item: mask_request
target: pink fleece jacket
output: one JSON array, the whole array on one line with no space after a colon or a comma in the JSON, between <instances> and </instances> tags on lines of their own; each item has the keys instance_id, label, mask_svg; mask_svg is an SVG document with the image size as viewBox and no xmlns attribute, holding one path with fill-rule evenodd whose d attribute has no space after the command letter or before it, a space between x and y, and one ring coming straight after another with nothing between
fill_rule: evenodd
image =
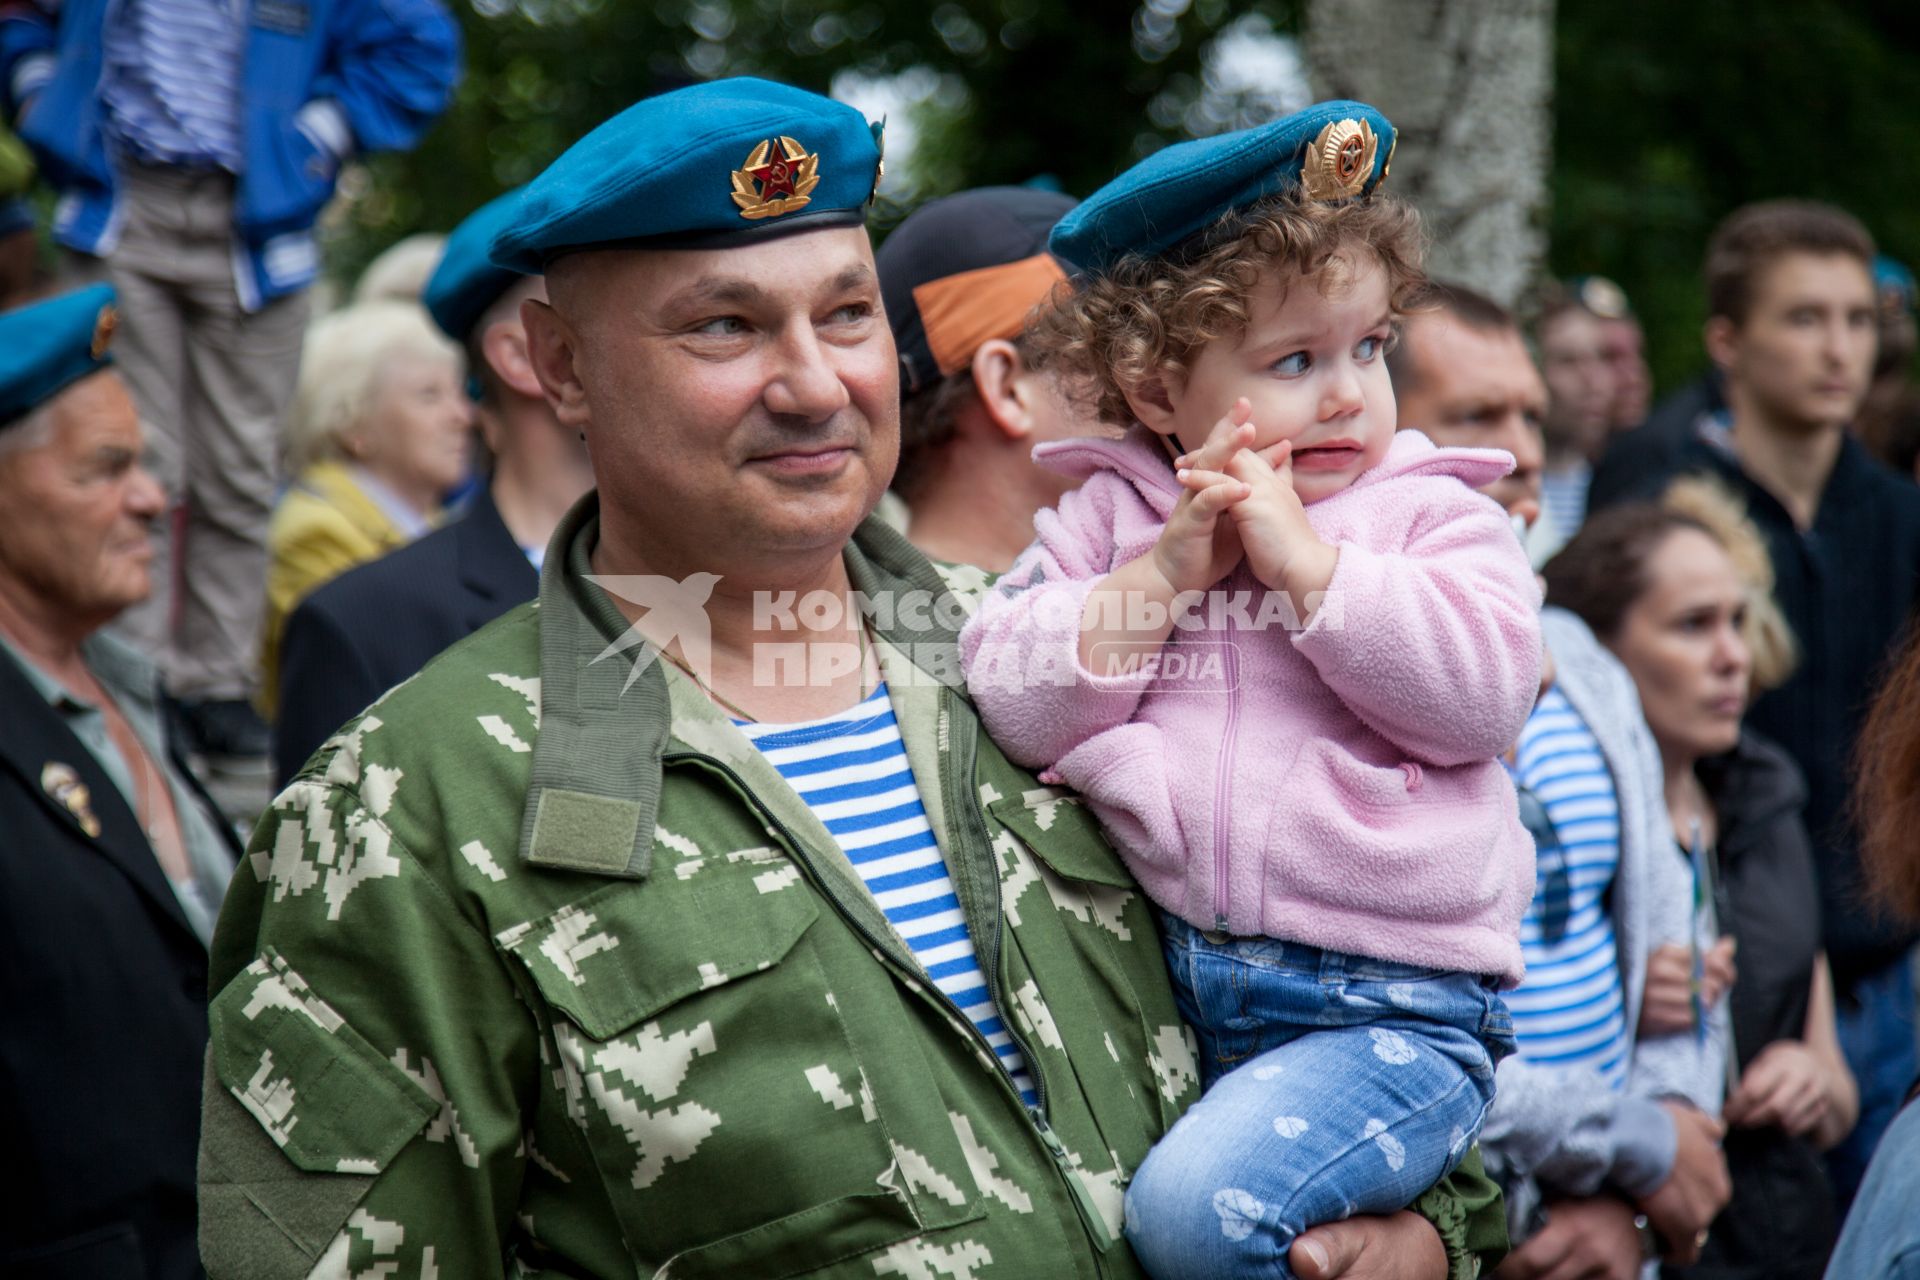
<instances>
[{"instance_id":1,"label":"pink fleece jacket","mask_svg":"<svg viewBox=\"0 0 1920 1280\"><path fill-rule=\"evenodd\" d=\"M1036 461L1086 482L1036 519L1036 540L988 595L960 638L970 691L995 742L1021 764L1049 769L1088 800L1152 900L1195 925L1456 972L1495 975L1510 987L1523 976L1518 927L1535 885L1534 850L1499 757L1518 737L1537 693L1541 656L1538 585L1504 512L1475 489L1512 469L1512 457L1502 451L1439 449L1417 431L1398 432L1384 460L1345 489L1306 508L1310 524L1340 555L1324 601L1304 629L1243 563L1186 613L1193 627L1175 630L1157 667L1091 672L1078 659L1079 626L1090 588L1108 573L1151 549L1181 492L1157 437L1137 426L1124 440L1072 440L1036 450Z\"/></svg>"}]
</instances>

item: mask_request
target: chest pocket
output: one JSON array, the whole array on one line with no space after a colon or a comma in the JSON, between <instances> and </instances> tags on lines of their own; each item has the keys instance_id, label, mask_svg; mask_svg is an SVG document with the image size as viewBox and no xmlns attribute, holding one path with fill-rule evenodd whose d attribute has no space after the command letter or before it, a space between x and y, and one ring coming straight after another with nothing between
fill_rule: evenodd
<instances>
[{"instance_id":1,"label":"chest pocket","mask_svg":"<svg viewBox=\"0 0 1920 1280\"><path fill-rule=\"evenodd\" d=\"M1041 1021L1053 1032L1027 1036L1056 1078L1069 1073L1080 1081L1101 1145L1131 1170L1191 1099L1196 1079L1189 1046L1168 990L1155 921L1149 904L1100 831L1099 822L1076 796L1045 787L994 801L988 811L1002 829L995 841L1017 840L1019 851L997 848L1010 938L1026 972L1014 979L1016 1016L1024 1025ZM1056 1101L1054 1122L1064 1133L1074 1122ZM1150 1068L1156 1088L1140 1089L1142 1062ZM1065 1046L1076 1048L1069 1063Z\"/></svg>"},{"instance_id":2,"label":"chest pocket","mask_svg":"<svg viewBox=\"0 0 1920 1280\"><path fill-rule=\"evenodd\" d=\"M497 938L532 980L550 1027L554 1087L564 1091L566 1111L584 1133L642 1275L778 1277L832 1274L835 1265L921 1232L979 1216L971 1197L943 1198L903 1173L896 1143L846 1031L810 931L831 926L798 868L778 855L759 851L658 867L650 881L613 883L545 919Z\"/></svg>"}]
</instances>

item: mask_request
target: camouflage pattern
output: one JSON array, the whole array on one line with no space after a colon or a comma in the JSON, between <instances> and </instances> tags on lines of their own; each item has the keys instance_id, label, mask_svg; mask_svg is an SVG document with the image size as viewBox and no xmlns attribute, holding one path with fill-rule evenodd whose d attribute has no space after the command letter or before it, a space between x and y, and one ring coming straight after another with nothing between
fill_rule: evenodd
<instances>
[{"instance_id":1,"label":"camouflage pattern","mask_svg":"<svg viewBox=\"0 0 1920 1280\"><path fill-rule=\"evenodd\" d=\"M213 1280L291 1277L904 1277L910 1280L1139 1275L1118 1228L1123 1185L1148 1148L1198 1094L1193 1047L1170 998L1152 915L1081 803L1014 767L985 739L960 691L907 669L916 636L880 633L877 642L911 764L993 987L1044 1095L1029 1112L974 1027L930 985L821 824L744 738L677 670L653 663L616 705L555 702L557 665L597 654L625 625L577 576L597 525L589 498L550 555L541 597L458 645L339 733L272 805L231 888L214 945L212 1024L202 1141L201 1249ZM649 705L667 709L655 773L605 801L615 815L650 809L649 835L629 859L630 826L589 820L537 833L523 821L548 719L590 727ZM897 536L869 522L848 556L862 590L935 580ZM1469 1224L1499 1220L1475 1165L1427 1211L1464 1261ZM575 867L528 861L536 841Z\"/></svg>"}]
</instances>

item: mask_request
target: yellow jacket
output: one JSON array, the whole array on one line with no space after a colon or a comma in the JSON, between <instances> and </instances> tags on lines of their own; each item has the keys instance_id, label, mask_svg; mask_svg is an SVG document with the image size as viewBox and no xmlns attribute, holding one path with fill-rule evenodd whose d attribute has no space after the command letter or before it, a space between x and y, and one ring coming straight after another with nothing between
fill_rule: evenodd
<instances>
[{"instance_id":1,"label":"yellow jacket","mask_svg":"<svg viewBox=\"0 0 1920 1280\"><path fill-rule=\"evenodd\" d=\"M261 657L262 679L256 703L269 722L277 714L279 650L287 617L306 595L349 568L376 559L410 540L360 485L349 467L337 461L320 461L308 467L282 497L273 514L268 535L269 562L266 585L267 604Z\"/></svg>"}]
</instances>

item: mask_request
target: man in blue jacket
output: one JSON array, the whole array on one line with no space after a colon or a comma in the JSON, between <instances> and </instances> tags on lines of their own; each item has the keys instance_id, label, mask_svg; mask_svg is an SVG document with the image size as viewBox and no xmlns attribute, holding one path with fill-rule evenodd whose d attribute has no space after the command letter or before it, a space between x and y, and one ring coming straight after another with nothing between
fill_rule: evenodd
<instances>
[{"instance_id":1,"label":"man in blue jacket","mask_svg":"<svg viewBox=\"0 0 1920 1280\"><path fill-rule=\"evenodd\" d=\"M264 594L265 536L277 480L277 423L293 390L318 255L312 228L344 162L360 152L411 147L447 104L459 71L459 29L438 0L0 0L0 104L60 195L52 229L76 275L111 278L124 320L119 362L149 433L150 464L185 522L159 522L153 597L122 625L164 663L171 692L186 705L189 729L211 755L265 757L267 733L247 703L255 678Z\"/></svg>"}]
</instances>

